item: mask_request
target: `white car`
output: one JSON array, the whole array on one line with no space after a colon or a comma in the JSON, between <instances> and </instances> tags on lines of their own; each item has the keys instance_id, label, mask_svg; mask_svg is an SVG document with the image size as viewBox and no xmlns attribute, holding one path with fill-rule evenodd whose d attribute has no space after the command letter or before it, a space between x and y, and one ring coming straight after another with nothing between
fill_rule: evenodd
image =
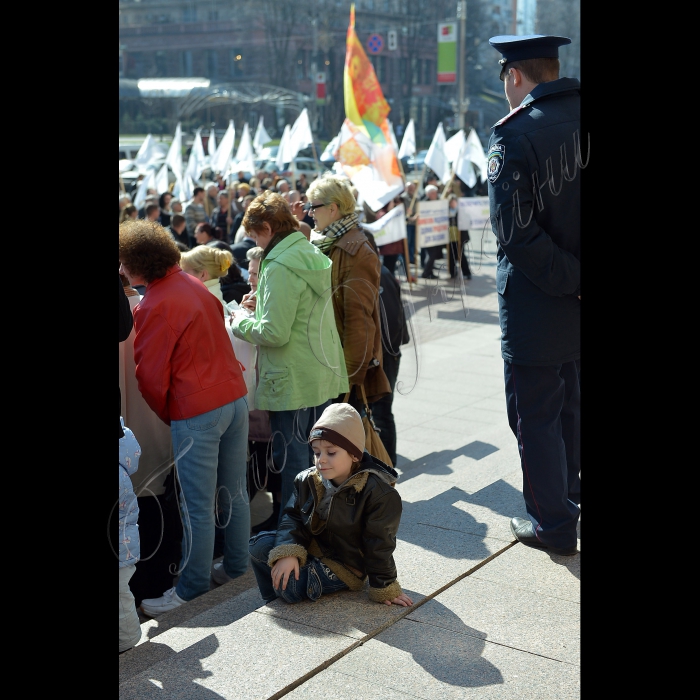
<instances>
[{"instance_id":1,"label":"white car","mask_svg":"<svg viewBox=\"0 0 700 700\"><path fill-rule=\"evenodd\" d=\"M268 160L263 169L269 173L277 172L282 177L289 180L293 187L300 174L305 174L308 183L322 175L330 169L321 164L316 162L313 158L303 157L295 157L291 163L285 164L283 169L279 170L275 160Z\"/></svg>"}]
</instances>

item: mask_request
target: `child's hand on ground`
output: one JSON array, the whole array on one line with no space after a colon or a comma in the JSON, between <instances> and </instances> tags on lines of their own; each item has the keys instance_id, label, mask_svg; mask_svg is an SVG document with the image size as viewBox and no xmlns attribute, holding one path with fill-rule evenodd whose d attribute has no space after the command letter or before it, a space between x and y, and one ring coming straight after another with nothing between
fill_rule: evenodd
<instances>
[{"instance_id":1,"label":"child's hand on ground","mask_svg":"<svg viewBox=\"0 0 700 700\"><path fill-rule=\"evenodd\" d=\"M388 605L394 604L406 607L413 605L412 599L406 594L402 593L402 594L398 596L392 600L385 600L384 603Z\"/></svg>"},{"instance_id":2,"label":"child's hand on ground","mask_svg":"<svg viewBox=\"0 0 700 700\"><path fill-rule=\"evenodd\" d=\"M295 579L299 581L299 559L295 556L288 556L277 560L273 566L271 572L273 588L285 590L293 570L295 575Z\"/></svg>"}]
</instances>

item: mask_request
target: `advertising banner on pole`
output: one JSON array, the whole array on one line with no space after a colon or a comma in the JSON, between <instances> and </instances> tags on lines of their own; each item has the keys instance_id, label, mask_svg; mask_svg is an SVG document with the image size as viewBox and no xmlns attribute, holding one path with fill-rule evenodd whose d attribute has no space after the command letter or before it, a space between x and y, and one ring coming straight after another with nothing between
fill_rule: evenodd
<instances>
[{"instance_id":1,"label":"advertising banner on pole","mask_svg":"<svg viewBox=\"0 0 700 700\"><path fill-rule=\"evenodd\" d=\"M452 84L456 82L457 51L457 26L456 22L449 22L447 23L438 23L438 48L437 71L437 82L440 84Z\"/></svg>"},{"instance_id":2,"label":"advertising banner on pole","mask_svg":"<svg viewBox=\"0 0 700 700\"><path fill-rule=\"evenodd\" d=\"M489 199L486 195L479 197L463 197L458 199L458 214L457 223L459 231L482 231L485 226L487 231L492 230L489 221L490 216Z\"/></svg>"},{"instance_id":3,"label":"advertising banner on pole","mask_svg":"<svg viewBox=\"0 0 700 700\"><path fill-rule=\"evenodd\" d=\"M447 199L441 199L437 200L424 200L418 202L418 214L417 225L418 247L423 248L439 245L447 245L449 237L449 218L448 211L449 203Z\"/></svg>"}]
</instances>

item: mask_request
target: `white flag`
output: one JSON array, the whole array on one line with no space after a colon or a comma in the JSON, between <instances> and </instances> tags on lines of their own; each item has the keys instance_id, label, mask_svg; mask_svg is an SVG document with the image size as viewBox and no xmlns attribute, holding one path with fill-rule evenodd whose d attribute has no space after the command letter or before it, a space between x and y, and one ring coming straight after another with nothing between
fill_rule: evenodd
<instances>
[{"instance_id":1,"label":"white flag","mask_svg":"<svg viewBox=\"0 0 700 700\"><path fill-rule=\"evenodd\" d=\"M398 177L398 182L387 183L382 174L374 165L368 165L360 168L350 179L355 188L358 190L358 196L369 206L371 210L376 212L384 206L392 199L403 192L405 188L402 180Z\"/></svg>"},{"instance_id":2,"label":"white flag","mask_svg":"<svg viewBox=\"0 0 700 700\"><path fill-rule=\"evenodd\" d=\"M458 162L455 165L455 174L470 188L475 186L477 182L474 167L479 172L482 182L486 182L487 172L487 160L476 131L473 128L466 139L461 151Z\"/></svg>"},{"instance_id":3,"label":"white flag","mask_svg":"<svg viewBox=\"0 0 700 700\"><path fill-rule=\"evenodd\" d=\"M178 198L184 206L185 203L193 197L195 185L187 173L186 173L181 177L177 177L173 192L174 197Z\"/></svg>"},{"instance_id":4,"label":"white flag","mask_svg":"<svg viewBox=\"0 0 700 700\"><path fill-rule=\"evenodd\" d=\"M148 134L138 151L134 160L137 165L145 168L151 161L157 158L161 155L156 148L156 142L152 135Z\"/></svg>"},{"instance_id":5,"label":"white flag","mask_svg":"<svg viewBox=\"0 0 700 700\"><path fill-rule=\"evenodd\" d=\"M476 177L472 163L466 156L467 142L465 139L457 159L454 165L454 171L456 176L460 179L470 188L474 187L476 183Z\"/></svg>"},{"instance_id":6,"label":"white flag","mask_svg":"<svg viewBox=\"0 0 700 700\"><path fill-rule=\"evenodd\" d=\"M264 127L264 120L263 116L260 116L259 120L254 137L253 142L254 147L257 155L259 155L262 149L271 139Z\"/></svg>"},{"instance_id":7,"label":"white flag","mask_svg":"<svg viewBox=\"0 0 700 700\"><path fill-rule=\"evenodd\" d=\"M236 171L243 170L254 172L255 168L254 161L255 155L252 144L249 131L248 123L246 122L242 133L235 159L235 164L231 164L231 169Z\"/></svg>"},{"instance_id":8,"label":"white flag","mask_svg":"<svg viewBox=\"0 0 700 700\"><path fill-rule=\"evenodd\" d=\"M313 138L308 114L308 110L304 108L291 128L287 145L283 154L283 159L285 163L290 163L299 152L299 151L309 146L313 143Z\"/></svg>"},{"instance_id":9,"label":"white flag","mask_svg":"<svg viewBox=\"0 0 700 700\"><path fill-rule=\"evenodd\" d=\"M214 173L219 172L223 174L227 171L230 159L233 152L235 137L235 130L233 120L229 120L229 125L221 142L218 146L214 154L211 158L210 164L211 168Z\"/></svg>"},{"instance_id":10,"label":"white flag","mask_svg":"<svg viewBox=\"0 0 700 700\"><path fill-rule=\"evenodd\" d=\"M197 130L190 154L187 167L185 172L192 180L197 181L205 167L206 164L204 151L201 136L201 130Z\"/></svg>"},{"instance_id":11,"label":"white flag","mask_svg":"<svg viewBox=\"0 0 700 700\"><path fill-rule=\"evenodd\" d=\"M340 135L337 135L330 141L324 150L320 158L321 161L328 160L335 157L335 153L339 147L340 139Z\"/></svg>"},{"instance_id":12,"label":"white flag","mask_svg":"<svg viewBox=\"0 0 700 700\"><path fill-rule=\"evenodd\" d=\"M169 191L169 185L168 164L164 163L160 170L158 172L156 176L156 189L159 194L162 194Z\"/></svg>"},{"instance_id":13,"label":"white flag","mask_svg":"<svg viewBox=\"0 0 700 700\"><path fill-rule=\"evenodd\" d=\"M279 144L275 163L279 171L282 171L284 168L285 162L289 162L284 160L284 151L288 148L287 145L289 140L290 134L290 125L285 125L283 133Z\"/></svg>"},{"instance_id":14,"label":"white flag","mask_svg":"<svg viewBox=\"0 0 700 700\"><path fill-rule=\"evenodd\" d=\"M140 184L133 202L134 205L139 209L144 205L146 197L148 196L148 189L156 189L156 175L154 169L150 169L143 179Z\"/></svg>"},{"instance_id":15,"label":"white flag","mask_svg":"<svg viewBox=\"0 0 700 700\"><path fill-rule=\"evenodd\" d=\"M483 183L487 180L487 159L479 138L474 128L472 128L466 140L466 148L465 153L467 158L476 165Z\"/></svg>"},{"instance_id":16,"label":"white flag","mask_svg":"<svg viewBox=\"0 0 700 700\"><path fill-rule=\"evenodd\" d=\"M446 141L442 123L440 122L437 128L425 159L425 163L436 175L443 183L447 183L450 177L451 171L449 161L445 153L445 147Z\"/></svg>"},{"instance_id":17,"label":"white flag","mask_svg":"<svg viewBox=\"0 0 700 700\"><path fill-rule=\"evenodd\" d=\"M407 156L411 156L416 153L415 130L414 120L411 118L405 130L400 148L398 152L398 158L401 159Z\"/></svg>"},{"instance_id":18,"label":"white flag","mask_svg":"<svg viewBox=\"0 0 700 700\"><path fill-rule=\"evenodd\" d=\"M461 152L466 140L464 131L461 129L446 141L444 151L449 161L454 164L457 160Z\"/></svg>"},{"instance_id":19,"label":"white flag","mask_svg":"<svg viewBox=\"0 0 700 700\"><path fill-rule=\"evenodd\" d=\"M182 175L182 138L181 125L179 122L176 127L175 134L167 155L166 158L166 163L172 169L176 176Z\"/></svg>"},{"instance_id":20,"label":"white flag","mask_svg":"<svg viewBox=\"0 0 700 700\"><path fill-rule=\"evenodd\" d=\"M207 151L208 155L211 157L213 156L216 150L216 143L215 130L212 128L210 131L210 135L208 140Z\"/></svg>"},{"instance_id":21,"label":"white flag","mask_svg":"<svg viewBox=\"0 0 700 700\"><path fill-rule=\"evenodd\" d=\"M398 153L399 149L392 122L387 119L387 122L390 134L391 142L395 152Z\"/></svg>"}]
</instances>

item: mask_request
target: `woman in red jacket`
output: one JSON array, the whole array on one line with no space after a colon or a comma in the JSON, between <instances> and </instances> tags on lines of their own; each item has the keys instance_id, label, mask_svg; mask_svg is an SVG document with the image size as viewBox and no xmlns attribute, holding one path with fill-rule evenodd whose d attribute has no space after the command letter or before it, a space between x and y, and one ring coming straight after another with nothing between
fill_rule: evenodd
<instances>
[{"instance_id":1,"label":"woman in red jacket","mask_svg":"<svg viewBox=\"0 0 700 700\"><path fill-rule=\"evenodd\" d=\"M201 281L183 272L179 266L180 252L169 233L156 222L137 220L120 224L119 241L120 271L132 283L146 286L144 297L134 311L134 355L139 389L149 406L171 429L178 477L182 491L184 526L183 550L178 583L161 597L142 601L142 610L153 618L209 591L215 532L215 502L217 497L228 521L216 524L225 528L224 572L233 579L247 570L250 515L246 484L246 467L248 423L247 389L224 324L223 307Z\"/></svg>"}]
</instances>

